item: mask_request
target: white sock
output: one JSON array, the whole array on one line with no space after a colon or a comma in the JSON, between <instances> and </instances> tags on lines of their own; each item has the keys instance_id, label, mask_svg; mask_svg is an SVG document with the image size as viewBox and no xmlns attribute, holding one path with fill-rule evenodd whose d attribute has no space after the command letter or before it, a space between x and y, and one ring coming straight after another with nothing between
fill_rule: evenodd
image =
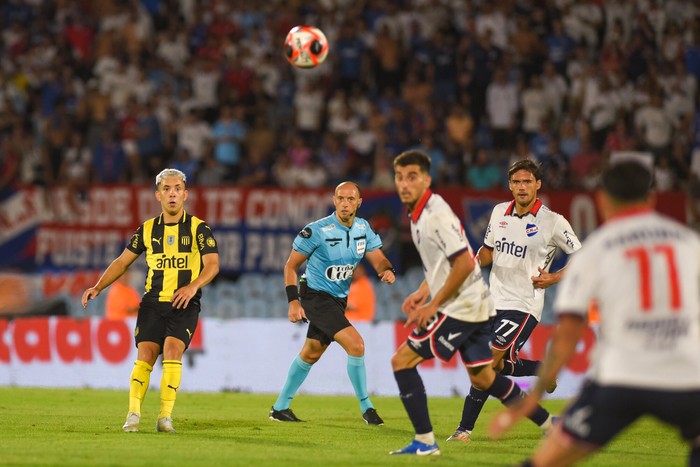
<instances>
[{"instance_id":1,"label":"white sock","mask_svg":"<svg viewBox=\"0 0 700 467\"><path fill-rule=\"evenodd\" d=\"M544 434L548 434L553 429L553 425L552 422L553 418L551 414L550 414L548 418L540 426L541 429Z\"/></svg>"},{"instance_id":2,"label":"white sock","mask_svg":"<svg viewBox=\"0 0 700 467\"><path fill-rule=\"evenodd\" d=\"M435 444L435 437L433 432L428 432L430 433L420 434L416 434L415 439L425 444L431 445Z\"/></svg>"}]
</instances>

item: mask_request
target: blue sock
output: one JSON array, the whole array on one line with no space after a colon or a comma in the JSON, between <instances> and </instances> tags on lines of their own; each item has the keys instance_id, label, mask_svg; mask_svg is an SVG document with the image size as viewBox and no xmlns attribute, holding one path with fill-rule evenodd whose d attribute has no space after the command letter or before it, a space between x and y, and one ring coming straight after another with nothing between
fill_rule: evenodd
<instances>
[{"instance_id":1,"label":"blue sock","mask_svg":"<svg viewBox=\"0 0 700 467\"><path fill-rule=\"evenodd\" d=\"M541 362L539 361L517 359L515 362L506 360L504 363L504 367L500 374L514 376L518 377L523 376L532 376L537 375Z\"/></svg>"},{"instance_id":2,"label":"blue sock","mask_svg":"<svg viewBox=\"0 0 700 467\"><path fill-rule=\"evenodd\" d=\"M312 364L303 361L298 354L290 367L286 381L273 407L276 410L284 410L289 408L292 400L297 391L306 378L312 366Z\"/></svg>"},{"instance_id":3,"label":"blue sock","mask_svg":"<svg viewBox=\"0 0 700 467\"><path fill-rule=\"evenodd\" d=\"M494 381L491 387L486 390L490 395L499 399L504 405L509 406L525 396L517 384L499 373L497 373ZM533 413L527 417L539 426L540 426L549 418L550 414L539 404L537 408Z\"/></svg>"},{"instance_id":4,"label":"blue sock","mask_svg":"<svg viewBox=\"0 0 700 467\"><path fill-rule=\"evenodd\" d=\"M463 407L462 419L459 425L461 429L471 431L474 429L475 423L481 411L489 396L489 394L472 386L470 389L470 393L466 396Z\"/></svg>"},{"instance_id":5,"label":"blue sock","mask_svg":"<svg viewBox=\"0 0 700 467\"><path fill-rule=\"evenodd\" d=\"M354 389L357 398L360 404L361 412L364 413L368 409L373 407L368 394L366 380L366 368L364 362L364 356L356 357L348 355L347 366L347 372Z\"/></svg>"},{"instance_id":6,"label":"blue sock","mask_svg":"<svg viewBox=\"0 0 700 467\"><path fill-rule=\"evenodd\" d=\"M394 372L394 376L398 386L401 400L410 419L417 435L433 432L429 415L427 399L423 382L415 367Z\"/></svg>"}]
</instances>

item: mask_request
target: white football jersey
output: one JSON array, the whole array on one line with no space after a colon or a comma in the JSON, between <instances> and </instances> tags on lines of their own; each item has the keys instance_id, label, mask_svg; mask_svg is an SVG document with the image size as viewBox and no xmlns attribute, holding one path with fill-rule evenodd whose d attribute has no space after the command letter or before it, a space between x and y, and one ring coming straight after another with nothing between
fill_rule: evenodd
<instances>
[{"instance_id":1,"label":"white football jersey","mask_svg":"<svg viewBox=\"0 0 700 467\"><path fill-rule=\"evenodd\" d=\"M573 256L558 290L554 310L559 314L574 313L585 317L592 299L597 302L600 315L600 335L591 357L591 378L603 385L629 386L667 390L700 389L700 236L688 228L654 212L645 210L633 212L614 218L588 237L582 249Z\"/></svg>"},{"instance_id":2,"label":"white football jersey","mask_svg":"<svg viewBox=\"0 0 700 467\"><path fill-rule=\"evenodd\" d=\"M413 241L421 258L427 283L432 295L441 289L451 270L449 259L458 253L467 250L473 259L474 254L468 241L462 224L445 200L440 196L428 191L411 214L411 232ZM444 303L439 309L443 314L459 320L471 322L483 322L495 315L495 309L487 286L482 276L478 262L475 261L475 268L461 286L457 295Z\"/></svg>"},{"instance_id":3,"label":"white football jersey","mask_svg":"<svg viewBox=\"0 0 700 467\"><path fill-rule=\"evenodd\" d=\"M520 218L515 211L515 201L500 203L494 207L484 238L484 245L493 250L493 260L489 280L496 310L516 310L528 313L540 322L544 303L545 290L533 287L531 277L539 275L538 266L548 272L558 247L568 255L580 248L581 244L567 220L561 215L550 210L538 198L532 209Z\"/></svg>"}]
</instances>

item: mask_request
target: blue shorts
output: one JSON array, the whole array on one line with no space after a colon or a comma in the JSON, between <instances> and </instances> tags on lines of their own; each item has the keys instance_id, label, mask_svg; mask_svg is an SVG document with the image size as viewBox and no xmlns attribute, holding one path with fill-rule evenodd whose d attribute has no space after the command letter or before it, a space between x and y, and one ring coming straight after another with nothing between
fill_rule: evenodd
<instances>
[{"instance_id":1,"label":"blue shorts","mask_svg":"<svg viewBox=\"0 0 700 467\"><path fill-rule=\"evenodd\" d=\"M682 437L689 441L700 437L700 390L688 391L675 391L644 389L616 386L603 386L587 380L578 396L562 416L561 425L563 432L579 443L593 450L600 448L612 440L615 436L642 416L650 415L679 429Z\"/></svg>"},{"instance_id":2,"label":"blue shorts","mask_svg":"<svg viewBox=\"0 0 700 467\"><path fill-rule=\"evenodd\" d=\"M490 334L490 321L473 323L455 319L438 312L429 322L426 329L416 327L407 339L407 343L415 352L426 360L436 358L444 362L449 361L458 350L466 367L476 367L491 364L492 360L492 353L489 346Z\"/></svg>"},{"instance_id":3,"label":"blue shorts","mask_svg":"<svg viewBox=\"0 0 700 467\"><path fill-rule=\"evenodd\" d=\"M497 314L492 323L491 336L491 345L493 349L506 352L505 359L512 361L516 361L519 352L532 333L538 322L531 314L515 310L497 310Z\"/></svg>"}]
</instances>

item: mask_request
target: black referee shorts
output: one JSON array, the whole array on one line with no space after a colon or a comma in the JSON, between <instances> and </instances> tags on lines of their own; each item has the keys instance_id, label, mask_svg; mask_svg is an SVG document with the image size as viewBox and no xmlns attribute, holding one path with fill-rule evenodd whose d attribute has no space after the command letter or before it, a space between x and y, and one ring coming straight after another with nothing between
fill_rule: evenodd
<instances>
[{"instance_id":1,"label":"black referee shorts","mask_svg":"<svg viewBox=\"0 0 700 467\"><path fill-rule=\"evenodd\" d=\"M306 288L302 291L301 300L301 304L310 323L307 333L307 338L318 340L324 345L329 345L334 339L333 337L340 331L352 325L345 315L345 311L347 304L347 299L343 298L335 297L325 292Z\"/></svg>"}]
</instances>

